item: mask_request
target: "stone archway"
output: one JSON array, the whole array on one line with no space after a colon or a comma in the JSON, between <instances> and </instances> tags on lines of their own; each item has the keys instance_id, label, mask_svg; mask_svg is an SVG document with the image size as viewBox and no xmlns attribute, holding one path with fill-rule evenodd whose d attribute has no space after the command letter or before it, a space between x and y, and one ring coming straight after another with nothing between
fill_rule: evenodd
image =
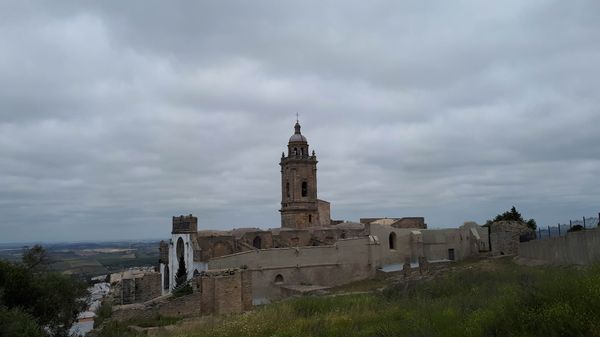
<instances>
[{"instance_id":1,"label":"stone archway","mask_svg":"<svg viewBox=\"0 0 600 337\"><path fill-rule=\"evenodd\" d=\"M262 249L262 240L260 236L256 236L253 240L253 244L252 242L253 247L257 248L258 249Z\"/></svg>"}]
</instances>

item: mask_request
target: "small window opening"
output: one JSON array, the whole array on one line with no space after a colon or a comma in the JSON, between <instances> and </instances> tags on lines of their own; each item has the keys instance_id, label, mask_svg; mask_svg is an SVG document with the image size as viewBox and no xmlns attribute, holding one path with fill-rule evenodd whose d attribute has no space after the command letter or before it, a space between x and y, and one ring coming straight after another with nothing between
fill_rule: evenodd
<instances>
[{"instance_id":1,"label":"small window opening","mask_svg":"<svg viewBox=\"0 0 600 337\"><path fill-rule=\"evenodd\" d=\"M302 182L302 197L306 197L307 195L307 182Z\"/></svg>"},{"instance_id":2,"label":"small window opening","mask_svg":"<svg viewBox=\"0 0 600 337\"><path fill-rule=\"evenodd\" d=\"M452 261L456 260L455 259L455 253L454 249L448 249L448 259Z\"/></svg>"},{"instance_id":3,"label":"small window opening","mask_svg":"<svg viewBox=\"0 0 600 337\"><path fill-rule=\"evenodd\" d=\"M289 182L286 182L286 194L289 199L290 196L290 186Z\"/></svg>"},{"instance_id":4,"label":"small window opening","mask_svg":"<svg viewBox=\"0 0 600 337\"><path fill-rule=\"evenodd\" d=\"M389 249L394 250L392 249L396 249L396 236L395 232L393 232L389 234Z\"/></svg>"},{"instance_id":5,"label":"small window opening","mask_svg":"<svg viewBox=\"0 0 600 337\"><path fill-rule=\"evenodd\" d=\"M309 223L312 223L312 214L311 216L309 213L308 218Z\"/></svg>"},{"instance_id":6,"label":"small window opening","mask_svg":"<svg viewBox=\"0 0 600 337\"><path fill-rule=\"evenodd\" d=\"M164 271L164 275L163 288L165 289L169 289L169 280L170 282L169 267L167 266L166 265Z\"/></svg>"},{"instance_id":7,"label":"small window opening","mask_svg":"<svg viewBox=\"0 0 600 337\"><path fill-rule=\"evenodd\" d=\"M284 279L282 275L281 274L277 274L279 275L276 275L274 282L276 284L282 284L284 283Z\"/></svg>"}]
</instances>

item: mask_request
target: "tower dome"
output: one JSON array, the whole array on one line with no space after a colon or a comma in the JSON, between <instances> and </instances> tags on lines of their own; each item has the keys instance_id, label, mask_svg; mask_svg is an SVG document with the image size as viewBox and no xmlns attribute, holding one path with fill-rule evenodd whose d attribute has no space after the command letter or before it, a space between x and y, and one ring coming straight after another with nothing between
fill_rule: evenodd
<instances>
[{"instance_id":1,"label":"tower dome","mask_svg":"<svg viewBox=\"0 0 600 337\"><path fill-rule=\"evenodd\" d=\"M301 134L301 127L298 120L297 121L294 127L295 129L295 133L290 137L289 142L305 142L306 144L307 140L306 137Z\"/></svg>"}]
</instances>

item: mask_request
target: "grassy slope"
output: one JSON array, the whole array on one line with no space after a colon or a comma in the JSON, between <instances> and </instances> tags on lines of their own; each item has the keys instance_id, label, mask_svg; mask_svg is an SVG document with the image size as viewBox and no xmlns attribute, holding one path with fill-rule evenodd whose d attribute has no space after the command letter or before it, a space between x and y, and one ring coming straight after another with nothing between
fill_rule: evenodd
<instances>
[{"instance_id":1,"label":"grassy slope","mask_svg":"<svg viewBox=\"0 0 600 337\"><path fill-rule=\"evenodd\" d=\"M163 335L172 336L422 336L600 336L600 265L581 270L573 268L534 268L517 266L505 259L472 268L465 268L435 280L411 286L400 284L387 288L384 292L332 297L307 297L288 300L259 308L249 313L224 318L206 319L194 325L184 325Z\"/></svg>"}]
</instances>

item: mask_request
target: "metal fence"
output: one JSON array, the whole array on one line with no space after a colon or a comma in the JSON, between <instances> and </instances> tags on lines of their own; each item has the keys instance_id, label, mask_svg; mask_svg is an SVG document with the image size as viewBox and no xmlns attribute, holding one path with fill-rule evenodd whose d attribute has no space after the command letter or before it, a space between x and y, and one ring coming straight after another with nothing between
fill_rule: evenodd
<instances>
[{"instance_id":1,"label":"metal fence","mask_svg":"<svg viewBox=\"0 0 600 337\"><path fill-rule=\"evenodd\" d=\"M584 230L598 228L599 224L600 212L597 217L583 217L578 220L569 220L569 223L562 224L558 223L555 225L549 225L545 226L539 225L536 231L536 239L546 239L552 237L564 236L570 230L574 227L579 226Z\"/></svg>"}]
</instances>

